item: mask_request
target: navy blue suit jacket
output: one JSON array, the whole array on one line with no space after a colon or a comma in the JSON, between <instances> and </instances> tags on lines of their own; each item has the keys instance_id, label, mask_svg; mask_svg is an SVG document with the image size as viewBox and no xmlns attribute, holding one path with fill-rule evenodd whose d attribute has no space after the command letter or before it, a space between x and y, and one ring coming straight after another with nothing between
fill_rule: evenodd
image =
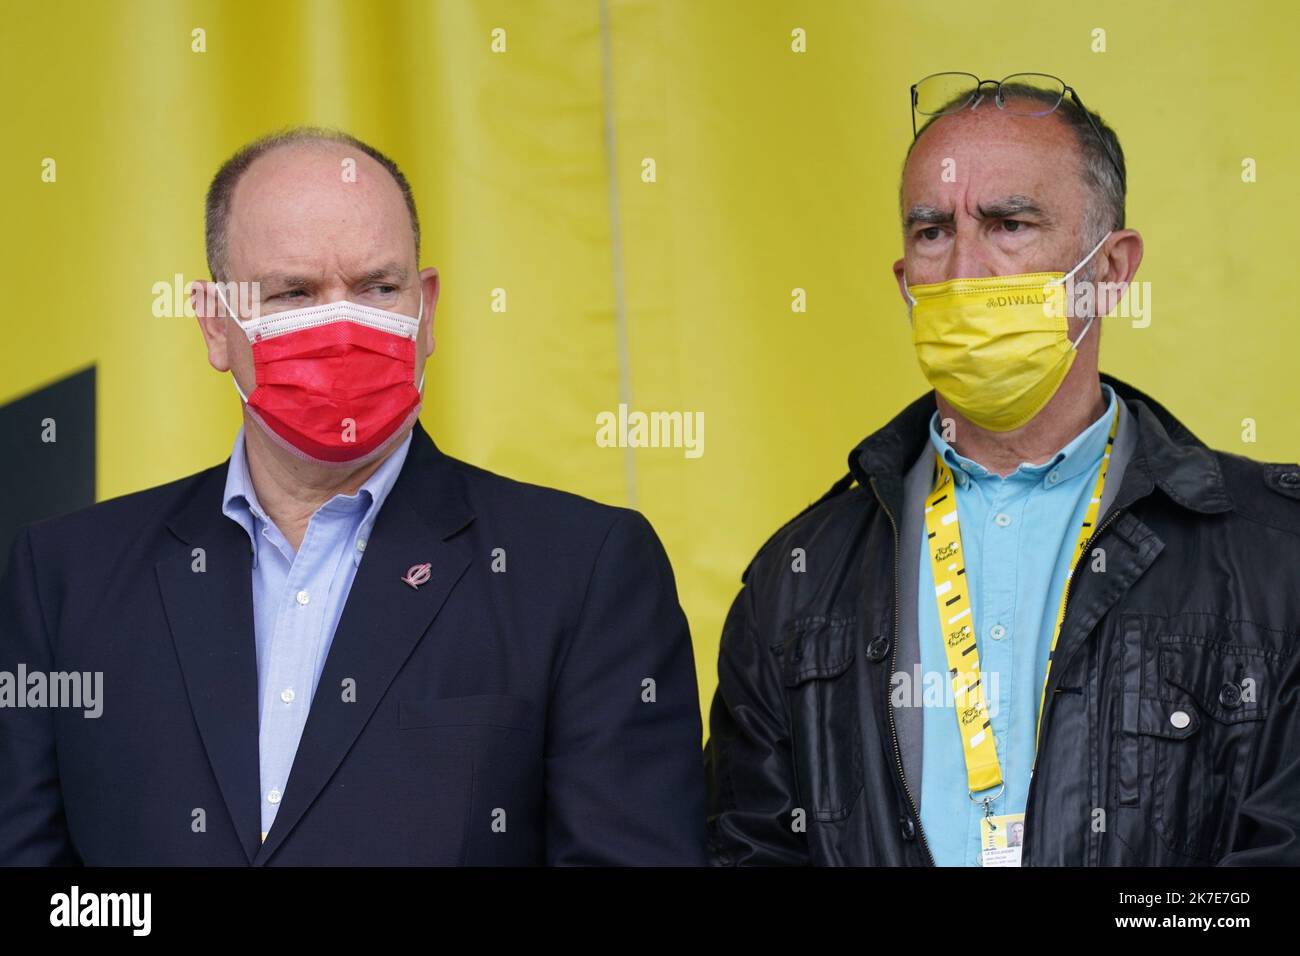
<instances>
[{"instance_id":1,"label":"navy blue suit jacket","mask_svg":"<svg viewBox=\"0 0 1300 956\"><path fill-rule=\"evenodd\" d=\"M194 476L31 526L19 534L0 592L0 671L103 672L102 717L70 709L0 708L0 864L186 865L698 864L704 862L705 787L696 678L689 634L666 555L648 522L637 513L497 476L444 455L417 423L407 460L377 519L338 626L273 828L262 843L259 821L258 708L249 543L246 532L220 510L228 462ZM428 562L432 577L418 589L400 580L410 567ZM504 551L505 572L493 569L495 549Z\"/></svg>"}]
</instances>

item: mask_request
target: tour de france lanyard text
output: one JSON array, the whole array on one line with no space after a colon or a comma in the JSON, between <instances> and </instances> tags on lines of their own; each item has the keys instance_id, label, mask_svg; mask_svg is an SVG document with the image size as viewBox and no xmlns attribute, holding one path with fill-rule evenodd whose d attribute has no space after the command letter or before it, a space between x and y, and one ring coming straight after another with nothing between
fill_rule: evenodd
<instances>
[{"instance_id":1,"label":"tour de france lanyard text","mask_svg":"<svg viewBox=\"0 0 1300 956\"><path fill-rule=\"evenodd\" d=\"M974 794L1003 785L1003 777L980 679L979 655L962 550L953 475L941 455L936 454L936 482L925 503L927 548L931 561L940 628L948 662L970 793ZM1041 723L1047 683L1064 616L1070 578L1094 530L1117 428L1118 402L1098 475L1077 540L1056 619L1040 701L1035 738ZM991 798L984 800L986 812L990 812Z\"/></svg>"}]
</instances>

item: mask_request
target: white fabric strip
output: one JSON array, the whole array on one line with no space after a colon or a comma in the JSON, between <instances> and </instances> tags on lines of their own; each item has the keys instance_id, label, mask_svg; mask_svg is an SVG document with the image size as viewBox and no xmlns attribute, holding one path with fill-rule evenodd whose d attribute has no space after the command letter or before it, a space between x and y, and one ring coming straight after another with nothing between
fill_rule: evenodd
<instances>
[{"instance_id":1,"label":"white fabric strip","mask_svg":"<svg viewBox=\"0 0 1300 956\"><path fill-rule=\"evenodd\" d=\"M373 308L344 300L335 302L282 313L270 313L239 323L250 341L271 339L286 334L339 321L346 321L410 339L416 339L421 318Z\"/></svg>"}]
</instances>

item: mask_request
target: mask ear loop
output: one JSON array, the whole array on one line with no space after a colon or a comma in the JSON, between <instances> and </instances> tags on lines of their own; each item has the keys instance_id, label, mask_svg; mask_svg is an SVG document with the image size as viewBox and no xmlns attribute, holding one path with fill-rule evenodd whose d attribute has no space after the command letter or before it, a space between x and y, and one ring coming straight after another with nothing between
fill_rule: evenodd
<instances>
[{"instance_id":1,"label":"mask ear loop","mask_svg":"<svg viewBox=\"0 0 1300 956\"><path fill-rule=\"evenodd\" d=\"M1085 337L1088 331L1095 320L1096 316L1090 317L1079 335L1072 343L1072 348L1077 350L1079 342Z\"/></svg>"},{"instance_id":2,"label":"mask ear loop","mask_svg":"<svg viewBox=\"0 0 1300 956\"><path fill-rule=\"evenodd\" d=\"M903 272L904 292L908 302L908 319L910 325L913 321L912 314L916 301L910 292L910 289L908 285L905 271Z\"/></svg>"},{"instance_id":3,"label":"mask ear loop","mask_svg":"<svg viewBox=\"0 0 1300 956\"><path fill-rule=\"evenodd\" d=\"M226 309L231 319L235 321L242 331L247 335L248 328L229 304L224 295L221 282L214 283L219 298Z\"/></svg>"},{"instance_id":4,"label":"mask ear loop","mask_svg":"<svg viewBox=\"0 0 1300 956\"><path fill-rule=\"evenodd\" d=\"M416 337L418 338L420 322L422 322L423 304L423 288L421 283L420 290L420 301L417 319ZM420 368L420 375L417 388L422 400L423 396L423 389L425 377L425 367Z\"/></svg>"},{"instance_id":5,"label":"mask ear loop","mask_svg":"<svg viewBox=\"0 0 1300 956\"><path fill-rule=\"evenodd\" d=\"M1110 230L1102 238L1084 258L1060 280L1056 280L1051 284L1066 284L1072 276L1087 264L1114 231ZM1073 340L1072 346L1076 351L1080 341L1084 338L1097 317L1094 303L1094 313L1088 320L1080 334Z\"/></svg>"},{"instance_id":6,"label":"mask ear loop","mask_svg":"<svg viewBox=\"0 0 1300 956\"><path fill-rule=\"evenodd\" d=\"M222 290L222 283L218 282L214 284L219 298L229 314L230 318L235 321L247 337L247 328L235 312L231 307L226 299ZM246 404L248 403L248 397L241 388L232 371L232 382L242 401Z\"/></svg>"},{"instance_id":7,"label":"mask ear loop","mask_svg":"<svg viewBox=\"0 0 1300 956\"><path fill-rule=\"evenodd\" d=\"M1096 253L1113 232L1113 230L1108 232L1102 238L1084 258L1068 273L1061 280L1057 280L1058 283L1064 283L1068 280L1086 264Z\"/></svg>"}]
</instances>

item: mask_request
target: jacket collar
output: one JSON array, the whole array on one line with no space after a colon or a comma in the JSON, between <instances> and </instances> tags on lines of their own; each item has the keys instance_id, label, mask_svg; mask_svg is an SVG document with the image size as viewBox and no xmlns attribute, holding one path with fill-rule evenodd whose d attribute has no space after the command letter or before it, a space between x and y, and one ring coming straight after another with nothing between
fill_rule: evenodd
<instances>
[{"instance_id":1,"label":"jacket collar","mask_svg":"<svg viewBox=\"0 0 1300 956\"><path fill-rule=\"evenodd\" d=\"M1129 407L1137 434L1133 457L1125 471L1116 503L1123 507L1158 487L1173 501L1192 511L1217 514L1233 508L1216 455L1159 402L1132 386L1103 372L1100 377ZM887 505L900 502L902 479L928 440L929 421L937 407L933 389L912 402L884 426L863 440L849 455L849 470L862 486L870 486L874 479Z\"/></svg>"}]
</instances>

